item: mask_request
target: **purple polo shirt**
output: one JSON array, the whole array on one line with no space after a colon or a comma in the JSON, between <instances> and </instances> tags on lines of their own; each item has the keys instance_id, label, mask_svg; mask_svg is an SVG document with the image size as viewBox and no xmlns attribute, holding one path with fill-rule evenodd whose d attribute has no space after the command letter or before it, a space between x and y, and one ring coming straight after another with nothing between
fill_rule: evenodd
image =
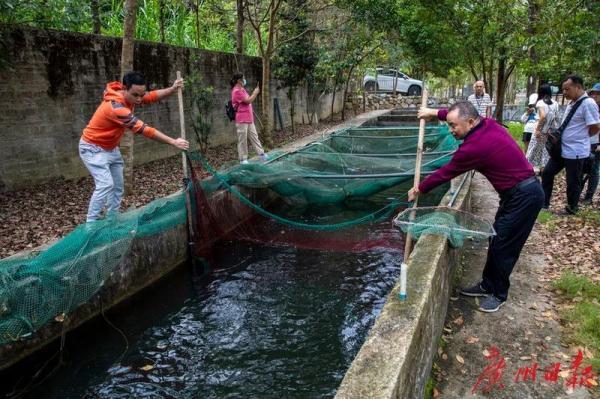
<instances>
[{"instance_id":1,"label":"purple polo shirt","mask_svg":"<svg viewBox=\"0 0 600 399\"><path fill-rule=\"evenodd\" d=\"M439 169L422 181L419 186L419 191L425 193L461 174L470 170L476 170L484 175L498 192L510 189L518 183L534 175L533 167L527 160L516 142L503 127L490 118L481 118L481 122L469 132L453 156L449 163ZM441 108L438 112L438 119L445 121L448 111Z\"/></svg>"}]
</instances>

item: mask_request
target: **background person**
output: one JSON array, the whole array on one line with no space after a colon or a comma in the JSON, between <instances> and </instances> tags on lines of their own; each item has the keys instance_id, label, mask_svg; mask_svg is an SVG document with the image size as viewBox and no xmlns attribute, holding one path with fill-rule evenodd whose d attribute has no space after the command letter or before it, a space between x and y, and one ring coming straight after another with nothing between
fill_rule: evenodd
<instances>
[{"instance_id":1,"label":"background person","mask_svg":"<svg viewBox=\"0 0 600 399\"><path fill-rule=\"evenodd\" d=\"M594 134L596 135L590 137L590 156L592 160L589 173L584 178L584 186L587 181L587 189L584 196L583 203L587 205L591 205L599 182L600 162L600 156L599 133ZM596 83L589 91L589 95L596 103L600 108L600 83Z\"/></svg>"},{"instance_id":2,"label":"background person","mask_svg":"<svg viewBox=\"0 0 600 399\"><path fill-rule=\"evenodd\" d=\"M474 107L470 102L462 101L454 104L447 111L424 108L420 109L418 115L421 119L436 116L441 120L446 120L454 137L463 141L448 163L424 179L418 187L413 187L409 192L408 201L413 201L420 192L426 193L438 186L467 171L476 170L486 177L501 197L494 224L497 235L491 238L481 282L460 291L462 295L486 298L480 302L479 310L486 312L496 312L507 300L510 283L509 278L535 222L544 200L544 194L531 166L516 142L504 128L491 118L481 118Z\"/></svg>"},{"instance_id":3,"label":"background person","mask_svg":"<svg viewBox=\"0 0 600 399\"><path fill-rule=\"evenodd\" d=\"M539 119L526 152L526 156L529 162L541 173L549 159L549 155L545 147L548 136L548 131L551 127L558 128L558 122L559 107L557 102L552 99L552 94L551 85L544 84L539 87L538 94L538 100L535 106L539 117Z\"/></svg>"},{"instance_id":4,"label":"background person","mask_svg":"<svg viewBox=\"0 0 600 399\"><path fill-rule=\"evenodd\" d=\"M529 98L528 105L525 111L521 117L521 122L524 123L524 128L522 140L523 140L525 146L524 150L527 152L531 138L538 125L539 117L537 113L536 107L537 99L538 98L537 94L532 94Z\"/></svg>"},{"instance_id":5,"label":"background person","mask_svg":"<svg viewBox=\"0 0 600 399\"><path fill-rule=\"evenodd\" d=\"M491 106L492 102L489 94L485 93L485 85L483 81L479 80L473 84L474 93L468 97L468 101L472 103L477 110L479 115L482 117L491 117Z\"/></svg>"},{"instance_id":6,"label":"background person","mask_svg":"<svg viewBox=\"0 0 600 399\"><path fill-rule=\"evenodd\" d=\"M549 207L554 185L554 177L564 168L566 172L567 190L567 203L563 214L576 214L578 210L579 199L582 188L582 174L584 162L590 155L590 136L594 135L600 131L600 116L596 102L589 98L583 88L583 79L576 75L569 75L561 86L565 98L571 100L565 111L563 118L563 123L577 102L579 105L568 124L564 129L561 138L561 159L550 158L542 174L542 184L545 194L544 208Z\"/></svg>"},{"instance_id":7,"label":"background person","mask_svg":"<svg viewBox=\"0 0 600 399\"><path fill-rule=\"evenodd\" d=\"M260 92L258 85L254 90L250 96L245 89L246 81L242 73L238 73L234 74L230 82L232 88L231 99L233 106L236 110L235 122L238 141L238 153L239 159L242 164L248 163L248 146L247 141L249 139L259 157L263 162L267 160L266 154L265 154L258 136L254 121L253 109L252 104Z\"/></svg>"},{"instance_id":8,"label":"background person","mask_svg":"<svg viewBox=\"0 0 600 399\"><path fill-rule=\"evenodd\" d=\"M178 88L183 87L183 79L177 79L172 87L146 92L146 79L141 73L132 71L125 74L122 83L117 81L108 83L105 89L102 102L83 131L79 144L79 156L94 179L95 189L90 200L86 221L91 222L99 219L105 204L107 208L107 213L119 211L124 189L123 174L124 163L118 146L126 128L137 134L142 134L151 139L172 145L179 149L185 150L189 149L189 142L181 138L171 138L145 123L133 115L134 106L156 102L176 92Z\"/></svg>"}]
</instances>

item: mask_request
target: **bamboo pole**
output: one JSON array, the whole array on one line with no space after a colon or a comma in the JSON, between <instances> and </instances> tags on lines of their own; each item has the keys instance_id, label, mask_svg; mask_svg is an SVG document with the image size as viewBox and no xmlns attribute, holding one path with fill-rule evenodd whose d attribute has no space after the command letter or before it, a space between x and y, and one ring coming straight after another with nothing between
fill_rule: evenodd
<instances>
[{"instance_id":1,"label":"bamboo pole","mask_svg":"<svg viewBox=\"0 0 600 399\"><path fill-rule=\"evenodd\" d=\"M190 257L194 255L190 247L194 244L194 233L192 219L191 204L190 197L191 191L187 190L189 192L184 192L189 236L188 239L188 246L190 250ZM178 87L178 94L179 117L180 121L180 134L181 138L186 139L184 112L182 88ZM189 174L187 159L185 151L182 151L182 161L184 180L186 184L191 184L190 179L190 172ZM177 79L181 79L181 72L177 70Z\"/></svg>"},{"instance_id":2,"label":"bamboo pole","mask_svg":"<svg viewBox=\"0 0 600 399\"><path fill-rule=\"evenodd\" d=\"M408 262L412 249L412 236L407 232L405 244L404 257L401 267L400 290L399 297L401 300L405 300L407 296L407 274ZM423 146L426 121L425 119L420 119L419 124L419 132L416 156L414 182L413 187L418 187L420 182L422 158L423 154ZM423 89L421 107L427 107L427 102L428 94L426 88ZM418 194L413 203L412 208L418 208ZM409 219L414 219L415 216L414 211L410 214Z\"/></svg>"},{"instance_id":3,"label":"bamboo pole","mask_svg":"<svg viewBox=\"0 0 600 399\"><path fill-rule=\"evenodd\" d=\"M182 89L180 86L178 89L179 116L180 120L180 132L181 138L186 139L185 123L184 114L183 100ZM186 156L184 152L182 152L182 164L183 168L184 178L189 178L189 174ZM177 70L177 79L181 79L181 72Z\"/></svg>"}]
</instances>

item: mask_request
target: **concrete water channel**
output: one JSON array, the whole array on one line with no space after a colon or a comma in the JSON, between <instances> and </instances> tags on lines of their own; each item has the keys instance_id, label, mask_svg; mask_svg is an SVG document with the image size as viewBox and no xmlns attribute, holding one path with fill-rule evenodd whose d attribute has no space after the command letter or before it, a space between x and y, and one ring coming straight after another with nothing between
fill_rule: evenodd
<instances>
[{"instance_id":1,"label":"concrete water channel","mask_svg":"<svg viewBox=\"0 0 600 399\"><path fill-rule=\"evenodd\" d=\"M203 274L191 270L186 263L185 226L169 230L160 236L135 240L129 256L91 302L79 308L62 323L50 323L29 340L0 347L0 364L4 381L16 381L18 376L28 378L56 353L59 337L65 337L67 362L28 395L38 398L97 397L108 398L145 397L264 397L421 398L441 332L448 302L451 270L460 253L460 249L450 249L445 238L438 236L424 236L417 243L410 259L407 301L399 301L397 281L403 248L402 236L387 223L371 227L369 234L390 234L397 240L397 245L356 253L332 252L303 248L267 247L254 244L229 242L218 247L219 269ZM470 175L464 175L447 187L440 204L469 210ZM415 117L404 112L379 111L352 121L354 125L375 126L416 123ZM116 308L100 317L111 305ZM296 143L301 146L315 137Z\"/></svg>"}]
</instances>

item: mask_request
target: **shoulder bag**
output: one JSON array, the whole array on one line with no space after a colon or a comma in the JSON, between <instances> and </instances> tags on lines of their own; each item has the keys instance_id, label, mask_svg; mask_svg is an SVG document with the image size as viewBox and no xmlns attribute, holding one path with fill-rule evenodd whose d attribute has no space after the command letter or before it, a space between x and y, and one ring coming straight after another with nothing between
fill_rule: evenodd
<instances>
[{"instance_id":1,"label":"shoulder bag","mask_svg":"<svg viewBox=\"0 0 600 399\"><path fill-rule=\"evenodd\" d=\"M584 98L576 102L571 109L569 113L562 123L558 129L551 127L548 131L548 137L545 144L545 147L551 159L558 161L562 158L562 143L561 138L562 134L566 128L580 104L588 97L584 97Z\"/></svg>"}]
</instances>

